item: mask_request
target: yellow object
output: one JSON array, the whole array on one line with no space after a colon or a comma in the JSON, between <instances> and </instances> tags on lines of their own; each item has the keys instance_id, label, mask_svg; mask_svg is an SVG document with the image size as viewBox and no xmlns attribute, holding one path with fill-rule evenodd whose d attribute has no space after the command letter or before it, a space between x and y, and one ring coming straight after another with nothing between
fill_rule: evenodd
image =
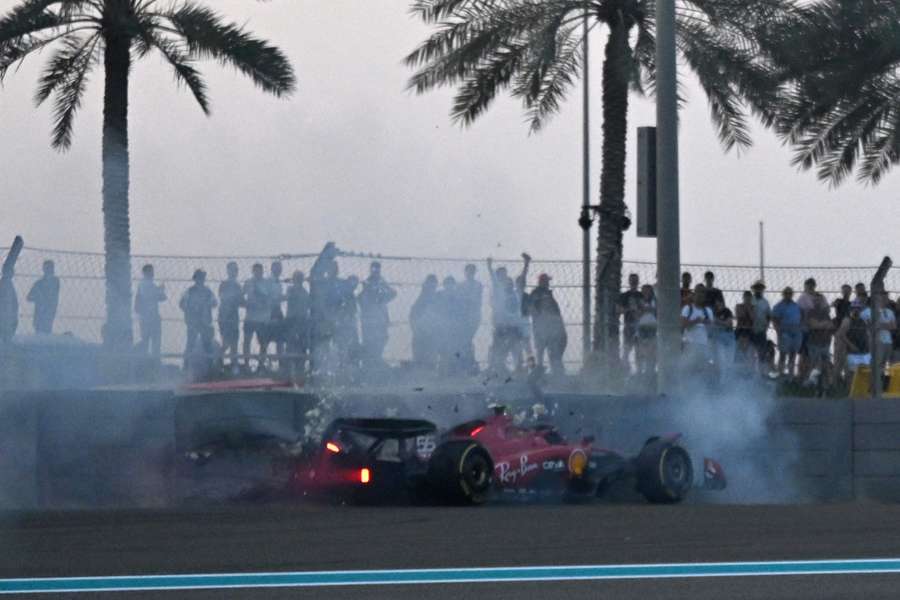
<instances>
[{"instance_id":1,"label":"yellow object","mask_svg":"<svg viewBox=\"0 0 900 600\"><path fill-rule=\"evenodd\" d=\"M575 449L570 455L568 462L569 471L573 476L580 477L583 475L587 466L588 460L585 452L579 449Z\"/></svg>"},{"instance_id":2,"label":"yellow object","mask_svg":"<svg viewBox=\"0 0 900 600\"><path fill-rule=\"evenodd\" d=\"M884 398L893 398L900 399L900 363L894 363L888 368L889 380L887 388L884 394Z\"/></svg>"},{"instance_id":3,"label":"yellow object","mask_svg":"<svg viewBox=\"0 0 900 600\"><path fill-rule=\"evenodd\" d=\"M870 398L872 393L871 384L871 367L861 365L857 367L854 373L850 390L850 399L865 399Z\"/></svg>"}]
</instances>

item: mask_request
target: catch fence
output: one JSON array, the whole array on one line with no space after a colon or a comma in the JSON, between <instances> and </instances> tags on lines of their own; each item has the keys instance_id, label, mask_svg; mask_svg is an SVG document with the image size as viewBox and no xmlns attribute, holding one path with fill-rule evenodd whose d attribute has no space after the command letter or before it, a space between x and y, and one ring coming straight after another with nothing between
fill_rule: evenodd
<instances>
[{"instance_id":1,"label":"catch fence","mask_svg":"<svg viewBox=\"0 0 900 600\"><path fill-rule=\"evenodd\" d=\"M33 306L25 300L28 291L41 274L43 260L54 260L61 283L60 302L54 333L67 333L89 342L100 342L102 325L105 319L104 254L25 247L16 266L15 283L20 303L19 335L31 335ZM465 265L471 263L477 266L476 278L485 285L482 323L475 340L477 359L486 362L491 339L489 290L486 260L386 256L345 252L338 260L342 278L353 274L365 280L371 261L381 261L383 276L399 293L389 307L391 320L390 337L384 358L396 364L411 358L411 334L408 321L410 309L427 275L434 274L441 280L450 274L461 282ZM267 273L272 260L283 262L285 279L296 269L308 274L317 254L307 253L264 256L170 256L136 255L131 258L134 284L139 281L141 268L145 263L154 265L157 282L165 285L168 298L160 307L163 324L162 347L164 353L183 353L186 333L178 301L189 286L194 269L203 268L208 274L208 285L215 291L224 277L227 263L234 260L239 266L241 280L247 278L254 263L263 263ZM561 308L569 335L565 361L573 365L582 362L581 326L582 322L581 260L536 260L532 262L528 279L529 287L534 285L540 272L551 275L554 294ZM819 290L833 300L843 284L869 283L877 267L777 266L765 268L767 295L774 305L782 288L789 285L799 290L807 277L815 277ZM730 308L739 302L741 293L760 277L759 266L689 264L682 266L698 284L707 270L712 270ZM656 265L650 262L624 261L623 282L631 272L638 274L642 283L656 281ZM522 260L494 260L494 267L505 266L514 277L521 271ZM900 272L893 270L886 281L888 290L900 291ZM0 249L0 255L6 256L6 249Z\"/></svg>"}]
</instances>

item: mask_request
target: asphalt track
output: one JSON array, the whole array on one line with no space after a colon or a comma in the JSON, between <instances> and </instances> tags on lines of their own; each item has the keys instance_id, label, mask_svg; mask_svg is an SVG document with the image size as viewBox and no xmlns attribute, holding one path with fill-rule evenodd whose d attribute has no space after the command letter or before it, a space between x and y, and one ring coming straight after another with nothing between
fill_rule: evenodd
<instances>
[{"instance_id":1,"label":"asphalt track","mask_svg":"<svg viewBox=\"0 0 900 600\"><path fill-rule=\"evenodd\" d=\"M313 505L220 508L188 511L144 511L7 514L0 517L0 578L175 574L576 565L602 565L892 558L900 558L900 506L867 504L768 506L685 505L672 507L604 505L548 506L507 505L482 508L340 507ZM56 595L51 597L144 599L149 598L355 599L360 598L514 598L518 600L554 598L699 598L894 599L900 597L900 574L882 575L825 575L633 580L495 583L311 588L278 588Z\"/></svg>"}]
</instances>

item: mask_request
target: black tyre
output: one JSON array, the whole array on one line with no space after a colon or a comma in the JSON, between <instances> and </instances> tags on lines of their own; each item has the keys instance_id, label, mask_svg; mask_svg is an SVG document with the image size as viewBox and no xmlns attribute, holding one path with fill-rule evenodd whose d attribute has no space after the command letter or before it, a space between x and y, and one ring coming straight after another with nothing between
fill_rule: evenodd
<instances>
[{"instance_id":1,"label":"black tyre","mask_svg":"<svg viewBox=\"0 0 900 600\"><path fill-rule=\"evenodd\" d=\"M485 503L489 498L492 486L494 465L489 454L479 443L462 440L446 442L437 448L430 459L427 479L429 487L439 501L454 504L462 504L477 505Z\"/></svg>"},{"instance_id":2,"label":"black tyre","mask_svg":"<svg viewBox=\"0 0 900 600\"><path fill-rule=\"evenodd\" d=\"M693 485L693 468L690 456L684 448L674 445L649 444L644 450L639 458L638 482L638 490L649 502L669 504L678 503L684 499Z\"/></svg>"}]
</instances>

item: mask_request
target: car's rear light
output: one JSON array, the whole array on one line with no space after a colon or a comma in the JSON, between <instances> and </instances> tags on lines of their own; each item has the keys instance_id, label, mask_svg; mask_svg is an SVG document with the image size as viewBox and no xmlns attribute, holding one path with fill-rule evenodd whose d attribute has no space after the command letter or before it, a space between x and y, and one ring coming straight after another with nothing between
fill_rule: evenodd
<instances>
[{"instance_id":1,"label":"car's rear light","mask_svg":"<svg viewBox=\"0 0 900 600\"><path fill-rule=\"evenodd\" d=\"M326 450L328 450L328 451L336 454L341 452L341 449L339 445L333 442L328 441L325 445Z\"/></svg>"},{"instance_id":2,"label":"car's rear light","mask_svg":"<svg viewBox=\"0 0 900 600\"><path fill-rule=\"evenodd\" d=\"M366 468L362 468L359 472L359 479L360 483L365 484L369 484L371 481L371 473L370 469Z\"/></svg>"},{"instance_id":3,"label":"car's rear light","mask_svg":"<svg viewBox=\"0 0 900 600\"><path fill-rule=\"evenodd\" d=\"M470 431L470 437L476 437L481 431L485 429L485 425L481 425L477 427Z\"/></svg>"}]
</instances>

